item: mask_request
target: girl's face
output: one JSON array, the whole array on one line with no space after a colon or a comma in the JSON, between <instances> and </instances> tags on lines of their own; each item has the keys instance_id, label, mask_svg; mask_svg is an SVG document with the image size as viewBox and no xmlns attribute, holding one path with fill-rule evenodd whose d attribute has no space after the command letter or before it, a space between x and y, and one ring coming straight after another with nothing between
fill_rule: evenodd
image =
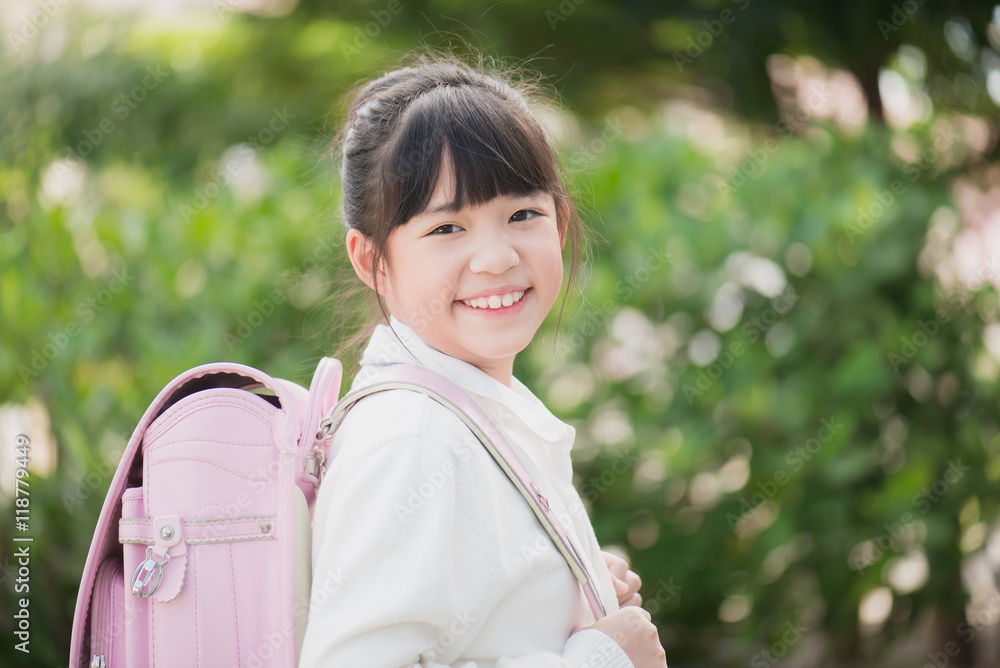
<instances>
[{"instance_id":1,"label":"girl's face","mask_svg":"<svg viewBox=\"0 0 1000 668\"><path fill-rule=\"evenodd\" d=\"M454 200L455 188L450 162L446 160L427 209L392 231L387 242L388 277L383 273L379 280L391 313L412 328L426 343L440 351L474 365L509 387L514 357L527 346L555 302L563 279L562 251L566 236L559 233L553 195L541 192L525 196L501 196L477 206L453 210L447 207ZM362 235L353 229L348 232L347 246L356 270L364 265L360 256L367 244Z\"/></svg>"}]
</instances>

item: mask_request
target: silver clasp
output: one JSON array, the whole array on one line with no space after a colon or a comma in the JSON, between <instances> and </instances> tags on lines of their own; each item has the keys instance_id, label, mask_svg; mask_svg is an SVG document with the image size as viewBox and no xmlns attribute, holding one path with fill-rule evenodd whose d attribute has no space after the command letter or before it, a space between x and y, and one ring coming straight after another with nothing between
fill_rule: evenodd
<instances>
[{"instance_id":1,"label":"silver clasp","mask_svg":"<svg viewBox=\"0 0 1000 668\"><path fill-rule=\"evenodd\" d=\"M530 481L529 485L534 492L536 497L546 511L550 509L550 505L546 497L542 494L540 490L534 481Z\"/></svg>"},{"instance_id":2,"label":"silver clasp","mask_svg":"<svg viewBox=\"0 0 1000 668\"><path fill-rule=\"evenodd\" d=\"M333 425L334 421L332 417L326 417L320 424L314 440L321 441L327 440L332 437L334 430Z\"/></svg>"},{"instance_id":3,"label":"silver clasp","mask_svg":"<svg viewBox=\"0 0 1000 668\"><path fill-rule=\"evenodd\" d=\"M312 476L316 487L321 483L326 471L326 465L328 458L327 452L323 449L322 444L330 441L335 431L334 424L334 418L331 416L322 420L315 435L315 439L316 443L311 452L303 461L303 468L305 473Z\"/></svg>"},{"instance_id":4,"label":"silver clasp","mask_svg":"<svg viewBox=\"0 0 1000 668\"><path fill-rule=\"evenodd\" d=\"M159 585L162 578L162 569L170 560L170 555L165 552L163 561L159 562L153 559L152 545L147 547L145 560L137 567L132 577L131 584L131 590L132 594L145 598L147 598L155 592ZM151 588L147 589L155 573L156 577Z\"/></svg>"},{"instance_id":5,"label":"silver clasp","mask_svg":"<svg viewBox=\"0 0 1000 668\"><path fill-rule=\"evenodd\" d=\"M303 461L304 470L309 474L315 477L315 484L318 486L326 472L327 453L323 450L317 447Z\"/></svg>"}]
</instances>

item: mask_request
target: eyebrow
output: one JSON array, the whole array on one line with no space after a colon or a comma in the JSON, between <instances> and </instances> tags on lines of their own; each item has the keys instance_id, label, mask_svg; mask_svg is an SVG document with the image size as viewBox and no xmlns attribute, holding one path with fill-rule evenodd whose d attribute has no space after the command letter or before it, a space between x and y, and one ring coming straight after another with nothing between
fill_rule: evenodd
<instances>
[{"instance_id":1,"label":"eyebrow","mask_svg":"<svg viewBox=\"0 0 1000 668\"><path fill-rule=\"evenodd\" d=\"M440 205L431 209L426 210L421 213L421 215L430 215L444 212L447 213L457 213L460 209L455 201L454 201Z\"/></svg>"},{"instance_id":2,"label":"eyebrow","mask_svg":"<svg viewBox=\"0 0 1000 668\"><path fill-rule=\"evenodd\" d=\"M462 209L457 204L457 200L444 204L442 204L430 209L424 211L419 215L431 215L439 213L457 213ZM519 195L507 195L508 197L517 198L533 198L543 193L545 191L539 190L527 194Z\"/></svg>"}]
</instances>

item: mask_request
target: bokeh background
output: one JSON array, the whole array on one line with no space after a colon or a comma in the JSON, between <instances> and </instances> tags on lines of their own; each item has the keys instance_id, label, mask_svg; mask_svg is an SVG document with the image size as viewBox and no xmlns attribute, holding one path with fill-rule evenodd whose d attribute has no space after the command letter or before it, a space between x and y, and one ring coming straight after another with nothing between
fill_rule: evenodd
<instances>
[{"instance_id":1,"label":"bokeh background","mask_svg":"<svg viewBox=\"0 0 1000 668\"><path fill-rule=\"evenodd\" d=\"M573 289L557 336L554 312L514 371L556 414L577 426L576 481L602 541L630 557L672 666L1000 666L998 377L1000 373L1000 175L996 162L1000 84L1000 6L974 1L638 0L388 0L4 1L0 8L0 511L0 665L64 666L79 576L99 510L129 432L159 388L189 366L217 360L239 361L306 384L316 362L361 324L357 310L334 305L352 274L344 252L335 163L328 154L352 84L388 69L417 44L474 52L538 72L557 101L543 114L592 237L580 283ZM31 654L14 651L14 535L34 537L30 582ZM14 508L15 440L21 432L31 438L29 530L17 530ZM342 357L351 370L359 349Z\"/></svg>"}]
</instances>

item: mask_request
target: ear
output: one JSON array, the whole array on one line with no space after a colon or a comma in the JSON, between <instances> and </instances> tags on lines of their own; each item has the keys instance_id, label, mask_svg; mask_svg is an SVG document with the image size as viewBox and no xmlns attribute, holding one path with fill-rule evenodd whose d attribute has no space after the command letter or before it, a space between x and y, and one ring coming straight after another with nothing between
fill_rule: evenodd
<instances>
[{"instance_id":1,"label":"ear","mask_svg":"<svg viewBox=\"0 0 1000 668\"><path fill-rule=\"evenodd\" d=\"M372 269L372 258L374 249L371 240L356 229L350 228L346 236L346 246L348 255L356 273L363 282L374 290L375 288ZM380 271L378 275L380 285L384 287L385 276L384 271Z\"/></svg>"}]
</instances>

